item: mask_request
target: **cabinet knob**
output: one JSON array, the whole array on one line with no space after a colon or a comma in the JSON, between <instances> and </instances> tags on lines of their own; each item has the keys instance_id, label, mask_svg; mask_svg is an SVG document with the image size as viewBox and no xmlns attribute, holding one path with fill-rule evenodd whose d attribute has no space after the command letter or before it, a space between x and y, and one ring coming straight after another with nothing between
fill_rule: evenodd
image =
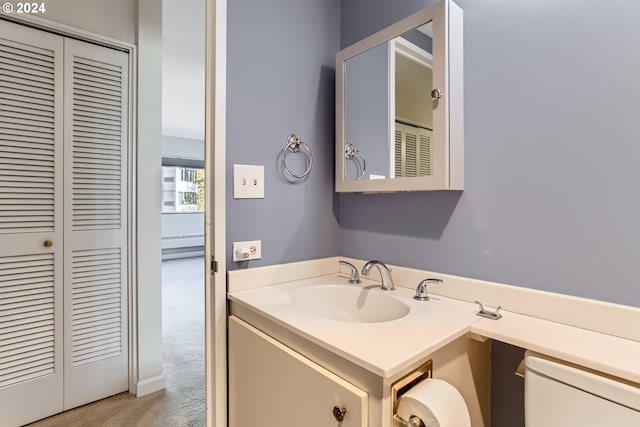
<instances>
[{"instance_id":1,"label":"cabinet knob","mask_svg":"<svg viewBox=\"0 0 640 427\"><path fill-rule=\"evenodd\" d=\"M47 247L51 247L53 244L54 243L50 240L45 240L44 242L44 246Z\"/></svg>"},{"instance_id":2,"label":"cabinet knob","mask_svg":"<svg viewBox=\"0 0 640 427\"><path fill-rule=\"evenodd\" d=\"M345 415L347 411L345 407L341 408L337 406L336 405L333 409L333 416L335 417L336 421L341 422L344 420Z\"/></svg>"},{"instance_id":3,"label":"cabinet knob","mask_svg":"<svg viewBox=\"0 0 640 427\"><path fill-rule=\"evenodd\" d=\"M436 100L441 98L442 96L442 94L440 90L436 88L431 91L431 96L433 100Z\"/></svg>"}]
</instances>

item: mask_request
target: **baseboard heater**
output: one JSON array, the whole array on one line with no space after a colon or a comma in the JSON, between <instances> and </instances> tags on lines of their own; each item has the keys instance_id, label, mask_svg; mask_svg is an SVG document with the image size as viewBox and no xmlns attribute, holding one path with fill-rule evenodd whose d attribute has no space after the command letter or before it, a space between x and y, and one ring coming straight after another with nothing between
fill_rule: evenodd
<instances>
[{"instance_id":1,"label":"baseboard heater","mask_svg":"<svg viewBox=\"0 0 640 427\"><path fill-rule=\"evenodd\" d=\"M203 256L204 256L204 234L183 234L179 235L174 235L162 236L162 260Z\"/></svg>"}]
</instances>

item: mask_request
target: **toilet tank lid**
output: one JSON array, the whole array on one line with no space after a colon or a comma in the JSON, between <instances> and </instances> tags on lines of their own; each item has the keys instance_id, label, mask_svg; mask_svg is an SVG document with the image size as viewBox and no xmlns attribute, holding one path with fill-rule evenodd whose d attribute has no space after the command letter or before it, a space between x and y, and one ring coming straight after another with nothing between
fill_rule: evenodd
<instances>
[{"instance_id":1,"label":"toilet tank lid","mask_svg":"<svg viewBox=\"0 0 640 427\"><path fill-rule=\"evenodd\" d=\"M603 373L598 372L547 356L528 351L525 355L525 376L530 373L536 373L555 381L560 382L619 404L640 412L640 384L631 383L619 378L608 376Z\"/></svg>"}]
</instances>

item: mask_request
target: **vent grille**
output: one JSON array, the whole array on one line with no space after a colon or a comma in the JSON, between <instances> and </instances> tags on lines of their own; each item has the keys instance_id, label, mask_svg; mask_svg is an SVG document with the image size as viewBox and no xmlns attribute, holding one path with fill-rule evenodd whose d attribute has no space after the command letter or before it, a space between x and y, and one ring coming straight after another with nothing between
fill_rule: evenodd
<instances>
[{"instance_id":1,"label":"vent grille","mask_svg":"<svg viewBox=\"0 0 640 427\"><path fill-rule=\"evenodd\" d=\"M428 176L432 176L432 162L431 158L432 154L432 137L433 131L426 128L418 127L396 122L395 139L395 156L394 161L396 177L405 177Z\"/></svg>"},{"instance_id":2,"label":"vent grille","mask_svg":"<svg viewBox=\"0 0 640 427\"><path fill-rule=\"evenodd\" d=\"M394 159L395 173L395 177L400 177L403 175L402 164L402 160L403 156L402 152L403 146L402 142L403 138L403 131L398 129L398 124L396 124L395 137L395 148Z\"/></svg>"},{"instance_id":3,"label":"vent grille","mask_svg":"<svg viewBox=\"0 0 640 427\"><path fill-rule=\"evenodd\" d=\"M0 258L0 388L41 377L54 373L54 254L49 254L10 256Z\"/></svg>"},{"instance_id":4,"label":"vent grille","mask_svg":"<svg viewBox=\"0 0 640 427\"><path fill-rule=\"evenodd\" d=\"M119 248L106 249L74 251L72 257L72 354L74 366L79 366L122 355L122 314L123 307L121 290L122 282L121 259L121 252Z\"/></svg>"},{"instance_id":5,"label":"vent grille","mask_svg":"<svg viewBox=\"0 0 640 427\"><path fill-rule=\"evenodd\" d=\"M175 235L163 236L162 235L161 240L165 241L174 240L185 240L196 239L200 239L204 238L204 234L185 234L183 235Z\"/></svg>"},{"instance_id":6,"label":"vent grille","mask_svg":"<svg viewBox=\"0 0 640 427\"><path fill-rule=\"evenodd\" d=\"M404 176L409 177L413 177L417 176L417 135L412 133L405 133L405 148L404 171Z\"/></svg>"},{"instance_id":7,"label":"vent grille","mask_svg":"<svg viewBox=\"0 0 640 427\"><path fill-rule=\"evenodd\" d=\"M420 129L419 138L419 176L431 176L431 136L432 132L427 130Z\"/></svg>"},{"instance_id":8,"label":"vent grille","mask_svg":"<svg viewBox=\"0 0 640 427\"><path fill-rule=\"evenodd\" d=\"M73 63L73 203L72 226L74 231L120 229L122 221L122 177L122 157L123 153L122 134L123 71L121 67L83 58L75 57Z\"/></svg>"},{"instance_id":9,"label":"vent grille","mask_svg":"<svg viewBox=\"0 0 640 427\"><path fill-rule=\"evenodd\" d=\"M0 234L53 231L54 222L54 55L52 51L0 40Z\"/></svg>"}]
</instances>

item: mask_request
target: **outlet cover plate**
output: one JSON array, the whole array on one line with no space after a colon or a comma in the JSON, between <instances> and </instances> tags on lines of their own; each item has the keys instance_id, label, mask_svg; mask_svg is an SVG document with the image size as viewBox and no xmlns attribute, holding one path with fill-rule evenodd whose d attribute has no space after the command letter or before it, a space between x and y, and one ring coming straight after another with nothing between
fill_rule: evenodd
<instances>
[{"instance_id":1,"label":"outlet cover plate","mask_svg":"<svg viewBox=\"0 0 640 427\"><path fill-rule=\"evenodd\" d=\"M234 164L234 199L257 199L264 198L264 166L260 165L246 165Z\"/></svg>"},{"instance_id":2,"label":"outlet cover plate","mask_svg":"<svg viewBox=\"0 0 640 427\"><path fill-rule=\"evenodd\" d=\"M232 260L235 262L245 261L259 259L261 258L261 239L256 241L251 241L233 242L232 255L233 253ZM249 256L245 258L240 258L237 251L244 248L247 248L249 251Z\"/></svg>"}]
</instances>

